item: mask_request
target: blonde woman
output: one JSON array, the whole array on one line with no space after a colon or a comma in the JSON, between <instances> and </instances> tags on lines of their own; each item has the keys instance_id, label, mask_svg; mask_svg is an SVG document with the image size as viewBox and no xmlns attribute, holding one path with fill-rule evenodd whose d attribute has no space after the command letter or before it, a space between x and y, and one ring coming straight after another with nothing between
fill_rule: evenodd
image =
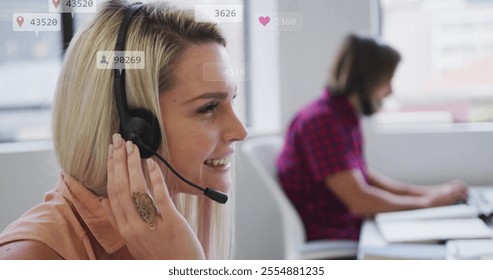
<instances>
[{"instance_id":1,"label":"blonde woman","mask_svg":"<svg viewBox=\"0 0 493 280\"><path fill-rule=\"evenodd\" d=\"M0 234L0 259L230 259L232 243L232 198L224 205L213 202L185 184L154 158L140 161L139 148L119 135L120 121L115 99L112 70L96 69L97 51L113 50L124 17L132 6L124 1L111 0L105 3L92 21L76 35L67 51L57 86L54 108L53 133L55 151L62 169L57 187L46 194L43 203L28 211ZM225 48L225 40L216 24L194 22L193 12L176 9L165 3L146 3L130 19L125 41L125 50L145 52L145 69L125 70L126 80L125 88L129 108L144 108L156 116L162 136L158 150L181 175L200 186L212 186L219 191L232 194L231 163L234 142L244 140L246 131L233 110L232 104L237 86L224 69L230 64ZM142 194L145 213L139 207L134 193ZM204 79L204 65L213 65L206 70L217 79Z\"/></svg>"}]
</instances>

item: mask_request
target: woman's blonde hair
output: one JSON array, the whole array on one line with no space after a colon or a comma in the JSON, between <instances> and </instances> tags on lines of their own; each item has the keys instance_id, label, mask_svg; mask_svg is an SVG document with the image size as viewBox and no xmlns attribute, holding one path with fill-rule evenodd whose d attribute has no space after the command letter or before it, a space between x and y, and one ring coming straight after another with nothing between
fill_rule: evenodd
<instances>
[{"instance_id":1,"label":"woman's blonde hair","mask_svg":"<svg viewBox=\"0 0 493 280\"><path fill-rule=\"evenodd\" d=\"M112 134L118 133L120 125L113 90L113 70L97 69L97 51L114 51L117 36L124 14L130 6L125 0L111 0L104 3L93 20L74 37L66 53L57 85L54 103L53 132L55 152L63 170L97 195L106 195L106 169L108 148ZM172 89L176 81L175 70L186 50L193 44L216 43L225 46L226 42L216 23L195 22L193 11L176 9L165 2L145 4L142 10L132 18L126 37L125 51L141 51L145 52L144 69L126 70L126 89L129 108L143 108L149 110L156 116L161 116L158 100L158 95ZM232 239L232 200L226 205L218 205L202 197L180 194L175 200L176 205L196 232L206 252L208 258L230 258ZM167 156L166 137L161 118L157 117L163 137L160 152Z\"/></svg>"}]
</instances>

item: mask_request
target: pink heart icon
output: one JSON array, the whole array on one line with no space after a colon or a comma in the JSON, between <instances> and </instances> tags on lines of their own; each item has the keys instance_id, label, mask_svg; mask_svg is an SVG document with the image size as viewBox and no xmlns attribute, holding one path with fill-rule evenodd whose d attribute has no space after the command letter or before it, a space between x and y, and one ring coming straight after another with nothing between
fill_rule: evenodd
<instances>
[{"instance_id":1,"label":"pink heart icon","mask_svg":"<svg viewBox=\"0 0 493 280\"><path fill-rule=\"evenodd\" d=\"M270 18L269 16L263 17L265 16L260 16L259 18L259 22L264 26L265 26L270 22Z\"/></svg>"}]
</instances>

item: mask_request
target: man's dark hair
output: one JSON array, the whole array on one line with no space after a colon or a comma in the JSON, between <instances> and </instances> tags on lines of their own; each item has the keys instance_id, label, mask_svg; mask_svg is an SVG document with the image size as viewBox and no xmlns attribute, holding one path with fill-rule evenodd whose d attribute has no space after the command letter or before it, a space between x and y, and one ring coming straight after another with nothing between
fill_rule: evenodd
<instances>
[{"instance_id":1,"label":"man's dark hair","mask_svg":"<svg viewBox=\"0 0 493 280\"><path fill-rule=\"evenodd\" d=\"M383 83L392 79L396 68L401 58L400 54L394 49L388 45L382 44L371 38L350 34L344 41L333 64L329 87L333 96L339 96L357 94L361 111L366 116L372 115L377 110L373 104L371 95L375 88Z\"/></svg>"}]
</instances>

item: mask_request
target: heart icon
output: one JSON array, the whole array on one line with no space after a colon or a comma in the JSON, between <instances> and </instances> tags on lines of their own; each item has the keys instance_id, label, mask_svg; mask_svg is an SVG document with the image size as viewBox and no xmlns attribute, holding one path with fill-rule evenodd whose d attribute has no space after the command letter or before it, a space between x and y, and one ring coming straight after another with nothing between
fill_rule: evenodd
<instances>
[{"instance_id":1,"label":"heart icon","mask_svg":"<svg viewBox=\"0 0 493 280\"><path fill-rule=\"evenodd\" d=\"M264 26L266 26L270 21L270 17L268 16L260 16L259 18L259 22Z\"/></svg>"}]
</instances>

